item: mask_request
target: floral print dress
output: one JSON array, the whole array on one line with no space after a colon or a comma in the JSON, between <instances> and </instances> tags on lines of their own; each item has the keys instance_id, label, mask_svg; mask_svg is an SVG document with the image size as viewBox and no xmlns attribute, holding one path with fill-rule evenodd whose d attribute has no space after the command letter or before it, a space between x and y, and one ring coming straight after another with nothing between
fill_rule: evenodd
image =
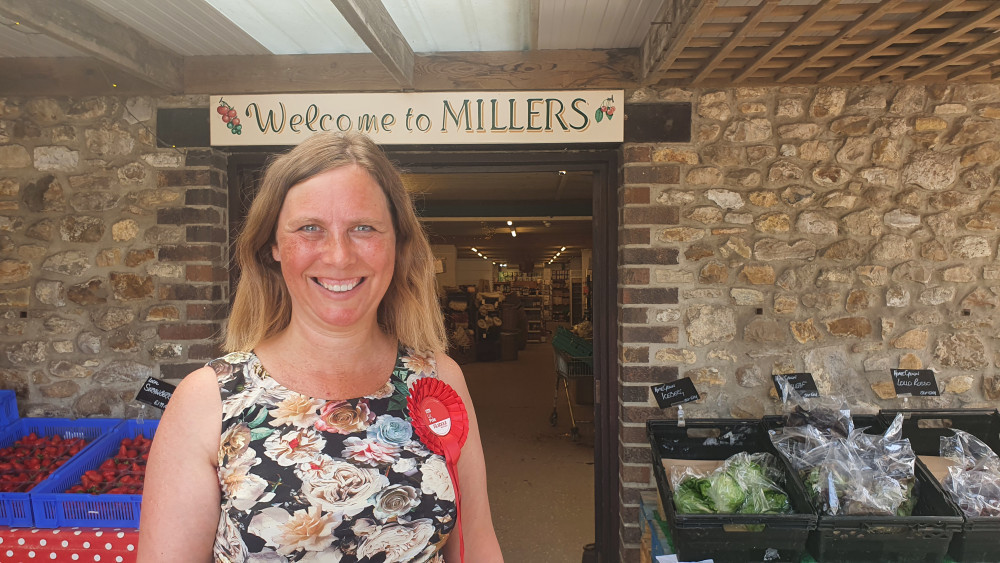
<instances>
[{"instance_id":1,"label":"floral print dress","mask_svg":"<svg viewBox=\"0 0 1000 563\"><path fill-rule=\"evenodd\" d=\"M443 457L429 451L418 439L410 423L406 407L409 385L421 377L437 377L433 359L400 346L395 367L387 383L372 396L340 401L311 398L283 387L267 374L257 357L251 352L232 353L208 363L217 374L223 400L223 422L218 461L222 510L213 551L217 562L304 562L349 563L444 562L440 552L455 522L456 511L454 491Z\"/></svg>"}]
</instances>

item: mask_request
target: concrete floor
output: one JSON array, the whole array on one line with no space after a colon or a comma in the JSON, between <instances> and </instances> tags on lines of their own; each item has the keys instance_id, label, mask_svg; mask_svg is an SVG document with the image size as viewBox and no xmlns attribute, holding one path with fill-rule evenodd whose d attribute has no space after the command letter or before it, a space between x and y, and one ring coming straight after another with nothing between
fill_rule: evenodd
<instances>
[{"instance_id":1,"label":"concrete floor","mask_svg":"<svg viewBox=\"0 0 1000 563\"><path fill-rule=\"evenodd\" d=\"M584 545L594 542L594 456L592 423L579 423L580 437L576 442L571 439L566 396L560 391L557 427L549 425L556 374L551 343L530 343L519 354L518 361L469 363L462 365L478 416L486 458L490 499L494 524L507 563L581 563ZM573 405L576 418L592 421L594 408L590 405ZM570 380L570 388L575 387L576 380Z\"/></svg>"}]
</instances>

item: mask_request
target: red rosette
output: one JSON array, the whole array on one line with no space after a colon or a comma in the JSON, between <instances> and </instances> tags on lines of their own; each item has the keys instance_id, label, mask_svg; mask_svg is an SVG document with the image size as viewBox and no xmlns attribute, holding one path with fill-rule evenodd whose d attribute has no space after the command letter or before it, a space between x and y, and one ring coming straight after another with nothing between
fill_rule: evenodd
<instances>
[{"instance_id":1,"label":"red rosette","mask_svg":"<svg viewBox=\"0 0 1000 563\"><path fill-rule=\"evenodd\" d=\"M460 397L454 389L438 379L425 377L416 381L410 388L407 403L414 430L422 442L433 452L445 456L452 447L458 448L455 458L457 463L458 454L468 435L468 414Z\"/></svg>"},{"instance_id":2,"label":"red rosette","mask_svg":"<svg viewBox=\"0 0 1000 563\"><path fill-rule=\"evenodd\" d=\"M464 540L462 536L460 487L457 466L462 447L467 439L469 428L468 414L462 400L453 388L440 380L428 376L415 381L410 387L407 405L414 432L423 444L431 451L444 457L454 489L456 509L456 530L459 536L461 557L464 562Z\"/></svg>"}]
</instances>

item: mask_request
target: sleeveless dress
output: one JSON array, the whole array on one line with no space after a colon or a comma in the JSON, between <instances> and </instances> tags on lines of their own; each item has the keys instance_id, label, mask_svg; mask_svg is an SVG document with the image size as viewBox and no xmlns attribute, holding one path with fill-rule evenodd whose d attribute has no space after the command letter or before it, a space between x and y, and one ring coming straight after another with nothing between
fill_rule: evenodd
<instances>
[{"instance_id":1,"label":"sleeveless dress","mask_svg":"<svg viewBox=\"0 0 1000 563\"><path fill-rule=\"evenodd\" d=\"M251 352L232 353L208 363L217 373L223 404L223 420L218 461L222 510L213 551L217 562L274 562L375 563L420 562L443 563L442 548L456 520L455 494L443 457L428 451L413 432L407 411L408 386L421 377L437 377L433 356L421 356L400 345L394 370L386 384L371 396L346 400L315 399L285 388L266 373L258 358Z\"/></svg>"}]
</instances>

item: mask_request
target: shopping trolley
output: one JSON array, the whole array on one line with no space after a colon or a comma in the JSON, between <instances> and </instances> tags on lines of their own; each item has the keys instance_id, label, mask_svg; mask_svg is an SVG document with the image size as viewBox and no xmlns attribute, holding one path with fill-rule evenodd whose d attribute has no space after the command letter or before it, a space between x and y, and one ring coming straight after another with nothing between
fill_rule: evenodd
<instances>
[{"instance_id":1,"label":"shopping trolley","mask_svg":"<svg viewBox=\"0 0 1000 563\"><path fill-rule=\"evenodd\" d=\"M571 422L571 436L574 441L579 437L578 422L593 422L591 421L577 421L573 412L573 403L568 388L568 379L593 376L593 347L591 342L577 336L563 327L558 327L552 339L556 376L553 404L553 408L550 418L550 424L555 427L558 422L558 415L557 406L560 384L565 394Z\"/></svg>"}]
</instances>

